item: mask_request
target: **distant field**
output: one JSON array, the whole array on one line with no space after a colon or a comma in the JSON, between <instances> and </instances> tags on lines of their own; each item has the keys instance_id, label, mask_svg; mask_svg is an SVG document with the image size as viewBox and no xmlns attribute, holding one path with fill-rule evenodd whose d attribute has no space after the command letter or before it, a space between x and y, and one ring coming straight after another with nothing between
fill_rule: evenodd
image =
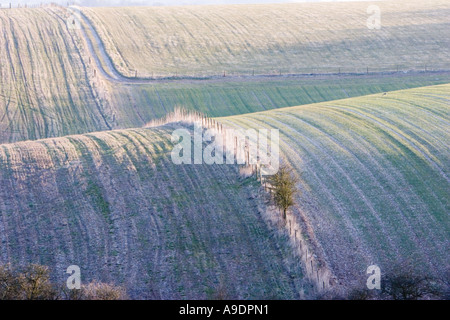
<instances>
[{"instance_id":1,"label":"distant field","mask_svg":"<svg viewBox=\"0 0 450 320\"><path fill-rule=\"evenodd\" d=\"M74 133L109 129L106 118L109 111L96 99L97 95L90 81L86 64L77 38L67 30L65 20L61 19L48 9L9 9L0 11L0 143L62 135Z\"/></svg>"},{"instance_id":2,"label":"distant field","mask_svg":"<svg viewBox=\"0 0 450 320\"><path fill-rule=\"evenodd\" d=\"M450 51L449 28L450 2L442 0L422 1L421 0L376 2L381 11L381 30L368 30L366 23L369 16L367 12L369 2L296 4L206 6L126 8L82 8L84 12L93 23L118 71L125 76L134 77L136 69L139 77L185 75L219 75L224 72L251 74L253 69L260 73L296 72L338 72L339 66L343 72L364 72L368 66L371 70L395 70L397 66L401 68L450 67L449 55Z\"/></svg>"},{"instance_id":3,"label":"distant field","mask_svg":"<svg viewBox=\"0 0 450 320\"><path fill-rule=\"evenodd\" d=\"M345 98L375 93L450 82L450 73L423 74L419 73L378 76L373 75L350 78L345 76L319 77L276 77L222 78L205 82L199 81L158 82L146 84L130 84L106 81L94 73L96 67L80 34L67 29L66 20L68 12L55 8L29 9L0 10L1 39L5 45L0 46L0 143L5 143L107 130L140 127L155 118L160 117L177 107L200 111L211 116L227 116L284 107Z\"/></svg>"},{"instance_id":4,"label":"distant field","mask_svg":"<svg viewBox=\"0 0 450 320\"><path fill-rule=\"evenodd\" d=\"M114 98L118 105L124 106L124 117L136 116L132 123L140 125L139 116L144 120L162 116L176 107L183 107L190 110L197 110L207 115L215 117L234 115L256 112L279 108L347 98L361 96L370 94L437 84L450 83L450 73L444 74L422 74L406 75L402 74L380 77L368 77L364 76L354 77L322 77L300 78L291 77L256 80L251 81L243 80L236 80L225 82L218 81L205 83L199 82L164 83L148 85L125 86L119 90ZM136 108L128 109L130 100ZM137 117L135 113L140 113Z\"/></svg>"},{"instance_id":5,"label":"distant field","mask_svg":"<svg viewBox=\"0 0 450 320\"><path fill-rule=\"evenodd\" d=\"M144 129L115 131L13 144L0 145L0 263L24 264L32 262L48 265L59 280L64 281L66 267L75 263L81 267L83 281L98 280L117 283L126 286L131 296L140 299L203 299L212 298L221 293L230 298L249 299L298 299L302 287L308 294L308 286L303 284L301 268L291 257L286 241L268 228L261 215L264 206L255 191L254 180L240 180L236 166L176 166L170 159L172 127L157 129Z\"/></svg>"},{"instance_id":6,"label":"distant field","mask_svg":"<svg viewBox=\"0 0 450 320\"><path fill-rule=\"evenodd\" d=\"M301 178L300 187L302 191L295 214L301 212L308 217L324 255L337 276L349 283L362 277L368 265L379 264L382 270L388 268L398 261L410 259L421 268L443 276L448 266L450 247L449 239L450 229L450 190L449 186L450 162L450 131L450 85L441 85L323 103L302 106L219 119L219 121L235 127L276 128L280 130L280 146L286 160L294 167Z\"/></svg>"},{"instance_id":7,"label":"distant field","mask_svg":"<svg viewBox=\"0 0 450 320\"><path fill-rule=\"evenodd\" d=\"M381 30L369 30L366 26L368 2L339 3L121 8L82 8L103 41L93 49L88 39L96 39L96 32L68 30L66 19L71 12L59 7L0 10L0 264L24 265L33 262L50 266L57 280L65 281L67 265L79 264L84 280L112 281L125 286L133 299L209 299L221 294L234 299L295 299L316 297L309 281L315 281L313 268L331 268L333 276L327 284L354 284L364 277L367 265L378 264L384 270L402 259L411 259L422 268L440 276L448 272L450 223L450 71L421 72L425 69L450 69L450 2L442 0L422 1L376 1L381 10ZM292 214L300 219L301 235L308 244L310 271L293 252L286 236L265 220L272 212L255 178L244 179L235 165L174 165L170 157L174 124L150 129L141 127L179 107L199 111L233 128L279 128L283 158L292 165L300 178L300 195ZM154 82L140 77L168 77ZM369 66L369 74L347 74L364 72ZM205 79L186 78L213 75Z\"/></svg>"},{"instance_id":8,"label":"distant field","mask_svg":"<svg viewBox=\"0 0 450 320\"><path fill-rule=\"evenodd\" d=\"M226 116L310 103L332 100L381 92L450 82L450 74L398 74L380 77L372 76L361 76L354 78L344 76L299 78L291 77L272 77L245 79L202 81L162 82L147 84L127 84L103 81L93 75L94 67L85 51L85 46L77 34L69 31L66 26L64 13L55 9L17 9L0 11L0 16L6 46L0 46L0 60L8 62L0 64L0 78L2 82L0 89L0 143L60 136L112 129L140 127L154 118L161 117L176 107L197 110L211 116Z\"/></svg>"}]
</instances>

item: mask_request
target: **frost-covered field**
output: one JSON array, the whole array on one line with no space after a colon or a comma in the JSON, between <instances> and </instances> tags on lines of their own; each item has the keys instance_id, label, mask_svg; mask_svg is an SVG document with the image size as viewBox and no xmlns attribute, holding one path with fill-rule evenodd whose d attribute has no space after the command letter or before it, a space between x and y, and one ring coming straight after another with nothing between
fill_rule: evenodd
<instances>
[{"instance_id":1,"label":"frost-covered field","mask_svg":"<svg viewBox=\"0 0 450 320\"><path fill-rule=\"evenodd\" d=\"M449 216L450 190L449 186L450 152L449 148L450 100L450 85L434 86L289 108L219 119L224 124L240 127L275 128L280 129L280 146L287 162L294 166L301 179L299 186L302 191L295 214L305 216L310 221L323 255L337 276L348 283L358 280L368 265L377 264L386 269L398 262L411 259L422 269L443 277L448 266L450 221Z\"/></svg>"}]
</instances>

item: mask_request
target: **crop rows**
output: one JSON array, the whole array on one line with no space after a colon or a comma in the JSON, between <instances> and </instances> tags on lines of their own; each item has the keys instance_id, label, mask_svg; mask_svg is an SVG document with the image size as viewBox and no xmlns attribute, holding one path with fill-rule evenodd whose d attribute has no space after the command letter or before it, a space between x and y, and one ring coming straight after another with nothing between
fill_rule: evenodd
<instances>
[{"instance_id":1,"label":"crop rows","mask_svg":"<svg viewBox=\"0 0 450 320\"><path fill-rule=\"evenodd\" d=\"M226 116L363 95L381 92L449 82L449 73L413 74L394 74L381 77L368 75L354 78L345 76L321 77L282 77L227 78L204 81L167 81L139 84L130 84L108 81L101 77L80 32L67 29L66 20L70 12L55 8L23 9L1 10L0 15L0 26L2 31L0 53L0 143L4 143L115 129L120 129L140 127L152 120L163 116L177 107L200 111L210 116Z\"/></svg>"},{"instance_id":2,"label":"crop rows","mask_svg":"<svg viewBox=\"0 0 450 320\"><path fill-rule=\"evenodd\" d=\"M77 41L66 27L65 20L59 19L50 10L40 9L14 9L0 11L0 44L0 143L22 140L65 135L74 133L108 129L108 125L104 120L104 111L99 107L95 98L95 93L90 85Z\"/></svg>"},{"instance_id":3,"label":"crop rows","mask_svg":"<svg viewBox=\"0 0 450 320\"><path fill-rule=\"evenodd\" d=\"M132 297L167 299L183 298L196 299L212 298L221 291L231 298L299 298L302 288L307 294L309 286L302 281L301 267L291 257L287 242L267 226L260 214L263 205L253 186L254 181L240 179L236 166L178 166L173 164L170 158L172 127L106 132L12 144L0 145L0 262L21 265L33 262L50 266L54 277L62 283L66 277L65 270L69 265L75 264L81 267L83 281L98 280L124 285Z\"/></svg>"},{"instance_id":4,"label":"crop rows","mask_svg":"<svg viewBox=\"0 0 450 320\"><path fill-rule=\"evenodd\" d=\"M367 28L367 21L371 15L367 13L369 3L335 3L252 5L126 8L82 8L92 22L117 70L125 76L134 78L136 70L139 77L187 75L191 76L220 75L224 72L231 73L252 74L254 69L258 73L308 73L315 67L317 72L338 72L339 67L345 72L360 72L368 67L373 70L392 70L415 67L438 66L450 67L448 59L450 44L447 36L449 3L443 0L423 1L412 0L407 4L390 1L377 4L381 13L381 29L371 29Z\"/></svg>"}]
</instances>

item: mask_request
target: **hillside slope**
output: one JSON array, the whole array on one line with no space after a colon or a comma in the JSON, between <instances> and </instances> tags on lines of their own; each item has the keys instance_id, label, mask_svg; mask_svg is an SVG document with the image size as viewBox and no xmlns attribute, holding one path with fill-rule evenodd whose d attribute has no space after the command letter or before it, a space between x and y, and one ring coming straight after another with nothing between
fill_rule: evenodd
<instances>
[{"instance_id":1,"label":"hillside slope","mask_svg":"<svg viewBox=\"0 0 450 320\"><path fill-rule=\"evenodd\" d=\"M286 161L294 167L301 179L299 187L302 191L293 214L305 217L310 223L320 249L317 253L324 257L337 277L347 283L355 283L366 277L365 270L370 264L379 264L383 271L403 260L411 259L420 269L430 271L438 276L443 276L448 269L450 246L450 183L449 179L450 165L449 133L450 117L450 85L447 84L316 104L287 108L253 114L217 119L225 124L236 127L275 128L280 130L280 146Z\"/></svg>"},{"instance_id":2,"label":"hillside slope","mask_svg":"<svg viewBox=\"0 0 450 320\"><path fill-rule=\"evenodd\" d=\"M132 297L142 299L196 299L213 298L217 294L225 294L228 298L250 299L278 298L298 299L302 290L309 291L302 279L301 266L292 258L287 241L267 226L261 215L264 206L256 191L253 179L240 179L236 166L174 165L170 159L172 127L115 131L13 144L0 145L0 263L25 264L32 262L50 266L54 276L63 284L67 276L64 271L72 263L81 267L83 281L87 282L93 279L124 285Z\"/></svg>"},{"instance_id":3,"label":"hillside slope","mask_svg":"<svg viewBox=\"0 0 450 320\"><path fill-rule=\"evenodd\" d=\"M123 83L119 81L109 81L101 76L95 57L90 50L81 31L68 29L66 19L72 13L64 9L52 7L48 8L0 10L0 47L0 144L106 130L141 127L153 119L160 117L177 107L200 111L211 116L226 116L310 103L332 100L374 93L450 82L450 73L423 73L405 74L401 73L379 76L371 75L354 77L344 76L321 77L317 76L293 77L285 76L279 77L221 78L208 81L157 81L142 83Z\"/></svg>"},{"instance_id":4,"label":"hillside slope","mask_svg":"<svg viewBox=\"0 0 450 320\"><path fill-rule=\"evenodd\" d=\"M140 77L186 75L220 75L224 72L251 74L255 68L257 73L287 72L296 73L338 72L338 67L343 72L365 72L366 67L380 71L408 68L441 67L450 68L448 59L450 44L447 36L449 25L448 17L450 8L448 1L440 0L426 1L409 0L405 1L384 1L375 3L381 10L381 29L369 29L366 22L372 14L366 13L370 3L365 2L335 3L299 3L264 5L230 5L131 8L82 8L84 12L93 23L118 71L125 76L134 77L136 69Z\"/></svg>"}]
</instances>

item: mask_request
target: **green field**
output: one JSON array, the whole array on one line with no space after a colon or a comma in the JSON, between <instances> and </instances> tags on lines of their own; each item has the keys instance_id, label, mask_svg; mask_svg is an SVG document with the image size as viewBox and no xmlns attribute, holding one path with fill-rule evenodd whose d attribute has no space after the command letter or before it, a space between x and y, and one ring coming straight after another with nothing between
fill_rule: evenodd
<instances>
[{"instance_id":1,"label":"green field","mask_svg":"<svg viewBox=\"0 0 450 320\"><path fill-rule=\"evenodd\" d=\"M125 76L134 77L137 69L139 77L186 75L186 76L221 75L224 70L229 73L251 74L254 68L257 73L283 73L338 72L339 66L342 72L365 72L367 66L372 70L396 70L397 66L403 69L423 69L427 64L429 68L450 68L448 57L450 45L448 36L450 4L445 0L421 1L413 0L406 3L396 1L376 2L381 11L381 30L371 30L366 26L368 2L338 3L304 3L261 5L243 5L125 8L82 8L83 12L88 16L101 38L108 54L119 72Z\"/></svg>"},{"instance_id":2,"label":"green field","mask_svg":"<svg viewBox=\"0 0 450 320\"><path fill-rule=\"evenodd\" d=\"M205 83L200 82L174 83L165 83L153 85L138 85L128 86L121 90L116 100L125 99L119 104L126 105L126 101L133 101L133 105L137 107L135 112L139 112L142 119L152 119L161 117L176 107L182 107L188 110L196 110L213 117L236 115L263 111L267 110L313 103L341 99L391 91L446 83L450 82L450 72L440 74L416 74L412 75L398 74L380 77L365 76L349 77L292 77L246 81L216 81ZM134 110L126 109L126 116L132 116ZM140 125L139 118L135 115L136 119L131 123Z\"/></svg>"},{"instance_id":3,"label":"green field","mask_svg":"<svg viewBox=\"0 0 450 320\"><path fill-rule=\"evenodd\" d=\"M218 119L222 123L235 127L246 128L275 128L280 130L280 146L285 160L293 166L301 179L300 188L302 192L293 215L305 215L310 222L321 248L321 252L337 277L348 283L357 281L369 264L377 264L386 269L403 259L412 259L422 269L440 275L445 274L448 262L450 222L448 214L450 209L449 173L450 169L449 127L450 121L450 84L361 97Z\"/></svg>"}]
</instances>

